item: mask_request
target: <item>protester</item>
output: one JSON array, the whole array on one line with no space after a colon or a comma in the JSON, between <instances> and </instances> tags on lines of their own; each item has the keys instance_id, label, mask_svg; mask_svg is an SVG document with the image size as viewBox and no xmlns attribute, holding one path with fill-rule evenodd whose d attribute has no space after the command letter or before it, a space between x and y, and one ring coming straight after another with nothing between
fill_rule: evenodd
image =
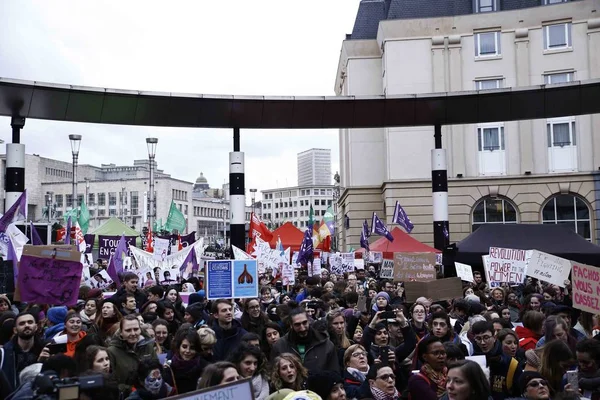
<instances>
[{"instance_id":1,"label":"protester","mask_svg":"<svg viewBox=\"0 0 600 400\"><path fill-rule=\"evenodd\" d=\"M219 361L206 367L198 383L197 389L204 389L226 384L239 380L240 376L234 364L223 361Z\"/></svg>"},{"instance_id":2,"label":"protester","mask_svg":"<svg viewBox=\"0 0 600 400\"><path fill-rule=\"evenodd\" d=\"M452 364L448 368L448 373L446 385L447 392L441 397L441 400L491 400L491 391L489 379L479 364L473 361L463 360Z\"/></svg>"},{"instance_id":3,"label":"protester","mask_svg":"<svg viewBox=\"0 0 600 400\"><path fill-rule=\"evenodd\" d=\"M215 361L224 360L228 351L235 348L239 345L241 338L247 331L243 329L240 322L233 317L233 306L229 300L221 299L214 302L212 306L212 312L214 320L212 328L216 335L217 341L213 349L213 356Z\"/></svg>"},{"instance_id":4,"label":"protester","mask_svg":"<svg viewBox=\"0 0 600 400\"><path fill-rule=\"evenodd\" d=\"M97 373L102 373L109 374L111 369L110 360L108 355L107 348L100 346L89 346L86 350L86 369L91 370Z\"/></svg>"},{"instance_id":5,"label":"protester","mask_svg":"<svg viewBox=\"0 0 600 400\"><path fill-rule=\"evenodd\" d=\"M259 347L251 346L243 343L228 356L228 361L235 365L241 378L248 378L252 379L252 385L255 400L264 400L269 394L269 383L265 371L264 358Z\"/></svg>"},{"instance_id":6,"label":"protester","mask_svg":"<svg viewBox=\"0 0 600 400\"><path fill-rule=\"evenodd\" d=\"M442 396L446 389L447 372L446 361L446 352L442 340L438 337L433 335L425 338L420 341L417 349L422 366L418 374L411 376L408 381L408 390L412 398L424 400L435 400Z\"/></svg>"},{"instance_id":7,"label":"protester","mask_svg":"<svg viewBox=\"0 0 600 400\"><path fill-rule=\"evenodd\" d=\"M133 369L136 371L135 382L132 394L126 400L146 400L161 399L177 394L176 390L165 382L163 378L163 366L155 359L147 359L139 362L139 366Z\"/></svg>"},{"instance_id":8,"label":"protester","mask_svg":"<svg viewBox=\"0 0 600 400\"><path fill-rule=\"evenodd\" d=\"M209 363L201 357L202 348L200 338L197 333L193 328L189 329L181 328L176 334L173 343L172 357L166 365L165 374L165 381L171 386L175 387L178 394L183 394L195 390L198 380Z\"/></svg>"},{"instance_id":9,"label":"protester","mask_svg":"<svg viewBox=\"0 0 600 400\"><path fill-rule=\"evenodd\" d=\"M343 382L345 391L347 396L352 399L358 397L362 386L366 380L370 367L368 360L368 354L364 347L358 344L354 344L346 349L343 360L344 362L344 369Z\"/></svg>"},{"instance_id":10,"label":"protester","mask_svg":"<svg viewBox=\"0 0 600 400\"><path fill-rule=\"evenodd\" d=\"M281 389L291 389L295 391L302 389L308 376L308 372L299 359L294 354L288 353L284 353L274 358L271 368L270 384L272 385L271 392L280 390Z\"/></svg>"}]
</instances>

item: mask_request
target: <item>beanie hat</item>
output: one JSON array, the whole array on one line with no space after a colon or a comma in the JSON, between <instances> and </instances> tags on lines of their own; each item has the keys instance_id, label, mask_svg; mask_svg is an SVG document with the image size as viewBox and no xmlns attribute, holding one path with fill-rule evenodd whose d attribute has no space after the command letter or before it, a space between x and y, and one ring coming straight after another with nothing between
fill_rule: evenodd
<instances>
[{"instance_id":1,"label":"beanie hat","mask_svg":"<svg viewBox=\"0 0 600 400\"><path fill-rule=\"evenodd\" d=\"M540 359L538 354L534 349L530 349L525 351L525 353L526 363L535 368L539 368L540 363Z\"/></svg>"},{"instance_id":2,"label":"beanie hat","mask_svg":"<svg viewBox=\"0 0 600 400\"><path fill-rule=\"evenodd\" d=\"M329 398L331 392L334 386L339 383L343 382L338 372L326 370L321 371L317 371L309 375L307 381L307 389L316 393L323 399Z\"/></svg>"},{"instance_id":3,"label":"beanie hat","mask_svg":"<svg viewBox=\"0 0 600 400\"><path fill-rule=\"evenodd\" d=\"M97 288L95 288L90 290L89 290L87 294L86 299L93 299L101 297L102 293L102 290Z\"/></svg>"},{"instance_id":4,"label":"beanie hat","mask_svg":"<svg viewBox=\"0 0 600 400\"><path fill-rule=\"evenodd\" d=\"M57 324L64 323L64 321L68 311L66 306L59 306L55 307L51 307L47 312L47 317L53 324Z\"/></svg>"},{"instance_id":5,"label":"beanie hat","mask_svg":"<svg viewBox=\"0 0 600 400\"><path fill-rule=\"evenodd\" d=\"M375 300L380 297L384 297L387 301L389 306L390 301L390 297L388 293L383 291L376 294L378 295L375 296Z\"/></svg>"},{"instance_id":6,"label":"beanie hat","mask_svg":"<svg viewBox=\"0 0 600 400\"><path fill-rule=\"evenodd\" d=\"M6 294L0 294L0 301L5 301L8 305L9 309L11 307L11 303Z\"/></svg>"},{"instance_id":7,"label":"beanie hat","mask_svg":"<svg viewBox=\"0 0 600 400\"><path fill-rule=\"evenodd\" d=\"M528 383L533 379L545 379L539 372L535 371L524 371L521 376L519 380L519 387L522 393L526 391Z\"/></svg>"},{"instance_id":8,"label":"beanie hat","mask_svg":"<svg viewBox=\"0 0 600 400\"><path fill-rule=\"evenodd\" d=\"M201 289L197 291L197 295L198 294L203 297L206 297L205 290L203 289Z\"/></svg>"},{"instance_id":9,"label":"beanie hat","mask_svg":"<svg viewBox=\"0 0 600 400\"><path fill-rule=\"evenodd\" d=\"M192 304L199 303L203 301L203 296L197 293L191 293L189 296L188 301L188 305L191 306Z\"/></svg>"},{"instance_id":10,"label":"beanie hat","mask_svg":"<svg viewBox=\"0 0 600 400\"><path fill-rule=\"evenodd\" d=\"M465 296L465 298L466 300L471 303L481 303L481 298L480 300L479 296L472 294Z\"/></svg>"},{"instance_id":11,"label":"beanie hat","mask_svg":"<svg viewBox=\"0 0 600 400\"><path fill-rule=\"evenodd\" d=\"M185 309L185 312L189 314L194 320L195 321L201 321L203 318L203 308L201 304L197 303L196 303L189 306Z\"/></svg>"}]
</instances>

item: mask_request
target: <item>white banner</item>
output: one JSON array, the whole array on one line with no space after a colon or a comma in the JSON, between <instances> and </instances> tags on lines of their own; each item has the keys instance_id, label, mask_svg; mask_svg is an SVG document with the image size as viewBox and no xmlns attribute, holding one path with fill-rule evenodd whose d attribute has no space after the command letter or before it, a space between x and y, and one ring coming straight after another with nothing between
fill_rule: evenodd
<instances>
[{"instance_id":1,"label":"white banner","mask_svg":"<svg viewBox=\"0 0 600 400\"><path fill-rule=\"evenodd\" d=\"M293 267L293 266L288 263L283 263L281 264L282 270L282 284L285 285L294 285L295 283L295 271Z\"/></svg>"},{"instance_id":2,"label":"white banner","mask_svg":"<svg viewBox=\"0 0 600 400\"><path fill-rule=\"evenodd\" d=\"M533 250L527 264L526 275L561 287L564 287L564 281L567 280L572 268L572 264L570 260L558 257L550 254L535 250Z\"/></svg>"},{"instance_id":3,"label":"white banner","mask_svg":"<svg viewBox=\"0 0 600 400\"><path fill-rule=\"evenodd\" d=\"M253 259L251 256L244 251L237 247L232 245L234 259L238 260L247 259Z\"/></svg>"},{"instance_id":4,"label":"white banner","mask_svg":"<svg viewBox=\"0 0 600 400\"><path fill-rule=\"evenodd\" d=\"M168 239L154 238L153 243L153 259L160 261L165 261L167 257L170 245L170 240Z\"/></svg>"},{"instance_id":5,"label":"white banner","mask_svg":"<svg viewBox=\"0 0 600 400\"><path fill-rule=\"evenodd\" d=\"M312 268L309 268L309 276L315 276L320 277L321 275L321 268L322 270L321 263L321 259L317 257L313 259L313 263Z\"/></svg>"},{"instance_id":6,"label":"white banner","mask_svg":"<svg viewBox=\"0 0 600 400\"><path fill-rule=\"evenodd\" d=\"M459 263L460 262L455 262L456 272L457 272L457 276L461 278L462 281L470 282L474 282L474 276L473 278L472 268L470 265Z\"/></svg>"},{"instance_id":7,"label":"white banner","mask_svg":"<svg viewBox=\"0 0 600 400\"><path fill-rule=\"evenodd\" d=\"M354 267L358 270L364 270L365 266L364 259L354 259Z\"/></svg>"},{"instance_id":8,"label":"white banner","mask_svg":"<svg viewBox=\"0 0 600 400\"><path fill-rule=\"evenodd\" d=\"M196 252L196 258L200 264L204 250L203 238L200 239L191 245L192 246L185 247L179 252L167 256L164 261L155 259L152 254L130 245L130 252L137 262L138 266L138 269L144 270L148 268L153 271L157 267L165 270L170 269L174 266L179 269L192 249Z\"/></svg>"},{"instance_id":9,"label":"white banner","mask_svg":"<svg viewBox=\"0 0 600 400\"><path fill-rule=\"evenodd\" d=\"M343 253L341 254L342 262L342 267L344 272L354 272L355 261L353 252L349 253Z\"/></svg>"}]
</instances>

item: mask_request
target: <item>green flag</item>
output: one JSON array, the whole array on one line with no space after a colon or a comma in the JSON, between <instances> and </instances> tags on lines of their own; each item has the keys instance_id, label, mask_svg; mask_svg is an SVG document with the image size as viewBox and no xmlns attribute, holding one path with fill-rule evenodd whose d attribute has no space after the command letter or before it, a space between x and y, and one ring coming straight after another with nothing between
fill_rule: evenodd
<instances>
[{"instance_id":1,"label":"green flag","mask_svg":"<svg viewBox=\"0 0 600 400\"><path fill-rule=\"evenodd\" d=\"M79 224L83 234L86 234L89 228L90 214L84 199L82 199L78 221Z\"/></svg>"},{"instance_id":2,"label":"green flag","mask_svg":"<svg viewBox=\"0 0 600 400\"><path fill-rule=\"evenodd\" d=\"M177 208L176 204L172 201L170 209L167 220L165 224L165 230L171 232L176 229L181 234L185 229L186 225L186 221L184 216L181 211Z\"/></svg>"},{"instance_id":3,"label":"green flag","mask_svg":"<svg viewBox=\"0 0 600 400\"><path fill-rule=\"evenodd\" d=\"M67 221L70 217L72 221L76 221L78 218L78 209L76 208L64 212L64 220Z\"/></svg>"},{"instance_id":4,"label":"green flag","mask_svg":"<svg viewBox=\"0 0 600 400\"><path fill-rule=\"evenodd\" d=\"M162 217L161 219L157 219L153 221L153 228L152 226L153 232L159 232L163 230L164 228L163 224L162 223Z\"/></svg>"},{"instance_id":5,"label":"green flag","mask_svg":"<svg viewBox=\"0 0 600 400\"><path fill-rule=\"evenodd\" d=\"M308 226L312 229L313 229L314 223L314 212L312 204L310 206L309 217Z\"/></svg>"}]
</instances>

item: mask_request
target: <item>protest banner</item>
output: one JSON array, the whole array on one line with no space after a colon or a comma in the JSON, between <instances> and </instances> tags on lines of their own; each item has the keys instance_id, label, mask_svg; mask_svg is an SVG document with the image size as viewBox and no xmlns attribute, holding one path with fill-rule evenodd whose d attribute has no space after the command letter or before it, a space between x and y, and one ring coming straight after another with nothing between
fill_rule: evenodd
<instances>
[{"instance_id":1,"label":"protest banner","mask_svg":"<svg viewBox=\"0 0 600 400\"><path fill-rule=\"evenodd\" d=\"M170 241L167 239L157 238L154 238L153 245L153 257L155 260L164 261L170 252Z\"/></svg>"},{"instance_id":2,"label":"protest banner","mask_svg":"<svg viewBox=\"0 0 600 400\"><path fill-rule=\"evenodd\" d=\"M365 266L364 259L354 259L354 265L355 269L359 270L363 270L366 268L364 268Z\"/></svg>"},{"instance_id":3,"label":"protest banner","mask_svg":"<svg viewBox=\"0 0 600 400\"><path fill-rule=\"evenodd\" d=\"M457 262L455 262L456 272L457 272L457 276L461 278L461 280L468 282L474 282L474 279L472 271L472 267L469 265Z\"/></svg>"},{"instance_id":4,"label":"protest banner","mask_svg":"<svg viewBox=\"0 0 600 400\"><path fill-rule=\"evenodd\" d=\"M375 264L384 262L383 261L383 254L382 252L374 251L370 251L368 257L369 263L375 263Z\"/></svg>"},{"instance_id":5,"label":"protest banner","mask_svg":"<svg viewBox=\"0 0 600 400\"><path fill-rule=\"evenodd\" d=\"M286 249L282 255L280 250L268 248L268 250L263 248L260 251L257 256L257 260L260 265L261 274L267 271L267 269L271 269L273 276L276 276L281 273L280 263L289 263L290 255L290 248Z\"/></svg>"},{"instance_id":6,"label":"protest banner","mask_svg":"<svg viewBox=\"0 0 600 400\"><path fill-rule=\"evenodd\" d=\"M379 278L384 279L391 279L393 278L394 268L394 261L392 260L384 259L380 270L379 273Z\"/></svg>"},{"instance_id":7,"label":"protest banner","mask_svg":"<svg viewBox=\"0 0 600 400\"><path fill-rule=\"evenodd\" d=\"M95 239L95 235L93 234L85 234L84 236L84 240L86 244L86 248L85 253L92 253L92 251Z\"/></svg>"},{"instance_id":8,"label":"protest banner","mask_svg":"<svg viewBox=\"0 0 600 400\"><path fill-rule=\"evenodd\" d=\"M139 269L143 269L148 268L154 271L155 268L166 269L173 269L174 265L177 268L181 267L184 263L190 251L195 251L196 255L196 260L200 260L203 259L204 247L203 242L203 238L201 238L191 246L183 248L182 250L174 254L168 255L164 261L154 259L153 254L142 250L130 244L129 247L129 251L136 261Z\"/></svg>"},{"instance_id":9,"label":"protest banner","mask_svg":"<svg viewBox=\"0 0 600 400\"><path fill-rule=\"evenodd\" d=\"M330 273L335 275L342 276L343 275L345 271L343 267L343 263L341 255L338 253L331 253L329 257Z\"/></svg>"},{"instance_id":10,"label":"protest banner","mask_svg":"<svg viewBox=\"0 0 600 400\"><path fill-rule=\"evenodd\" d=\"M259 281L258 277L257 264L256 260L234 260L233 263L233 298L255 298L259 297Z\"/></svg>"},{"instance_id":11,"label":"protest banner","mask_svg":"<svg viewBox=\"0 0 600 400\"><path fill-rule=\"evenodd\" d=\"M206 275L207 299L212 300L223 298L227 299L236 298L251 298L258 297L258 268L256 260L211 260L207 262Z\"/></svg>"},{"instance_id":12,"label":"protest banner","mask_svg":"<svg viewBox=\"0 0 600 400\"><path fill-rule=\"evenodd\" d=\"M90 281L89 282L89 286L93 288L103 289L106 288L112 284L113 282L112 278L109 275L106 270L103 270L91 277Z\"/></svg>"},{"instance_id":13,"label":"protest banner","mask_svg":"<svg viewBox=\"0 0 600 400\"><path fill-rule=\"evenodd\" d=\"M321 262L321 258L316 257L313 260L312 268L309 269L309 276L315 276L320 277L321 275L322 266Z\"/></svg>"},{"instance_id":14,"label":"protest banner","mask_svg":"<svg viewBox=\"0 0 600 400\"><path fill-rule=\"evenodd\" d=\"M595 315L600 314L600 268L578 263L573 261L572 264L572 272L571 276L573 293L573 307L591 313Z\"/></svg>"},{"instance_id":15,"label":"protest banner","mask_svg":"<svg viewBox=\"0 0 600 400\"><path fill-rule=\"evenodd\" d=\"M57 305L74 305L77 301L82 275L83 266L81 262L81 254L75 246L61 246L25 245L21 256L17 281L17 288L14 296L16 301Z\"/></svg>"},{"instance_id":16,"label":"protest banner","mask_svg":"<svg viewBox=\"0 0 600 400\"><path fill-rule=\"evenodd\" d=\"M246 379L242 379L229 383L183 394L168 398L171 400L255 400L251 378Z\"/></svg>"},{"instance_id":17,"label":"protest banner","mask_svg":"<svg viewBox=\"0 0 600 400\"><path fill-rule=\"evenodd\" d=\"M282 283L284 286L289 285L294 285L295 283L295 273L293 265L291 265L287 263L282 263L282 273L281 275L282 279Z\"/></svg>"},{"instance_id":18,"label":"protest banner","mask_svg":"<svg viewBox=\"0 0 600 400\"><path fill-rule=\"evenodd\" d=\"M525 250L504 248L490 247L489 254L488 276L490 282L496 282L514 284L520 284L524 282L526 274L528 256L532 252Z\"/></svg>"},{"instance_id":19,"label":"protest banner","mask_svg":"<svg viewBox=\"0 0 600 400\"><path fill-rule=\"evenodd\" d=\"M110 236L98 235L99 249L99 254L98 258L103 259L109 259L114 253L118 245L121 235L114 236ZM125 236L125 240L131 249L131 246L135 247L136 243L136 236ZM131 256L131 251L126 255Z\"/></svg>"},{"instance_id":20,"label":"protest banner","mask_svg":"<svg viewBox=\"0 0 600 400\"><path fill-rule=\"evenodd\" d=\"M528 261L526 269L526 275L537 279L561 287L565 287L564 283L571 272L571 260L566 259L536 250L532 250L531 255Z\"/></svg>"},{"instance_id":21,"label":"protest banner","mask_svg":"<svg viewBox=\"0 0 600 400\"><path fill-rule=\"evenodd\" d=\"M353 251L349 253L341 253L342 263L342 268L344 272L354 272L354 264L355 260Z\"/></svg>"},{"instance_id":22,"label":"protest banner","mask_svg":"<svg viewBox=\"0 0 600 400\"><path fill-rule=\"evenodd\" d=\"M234 259L238 260L251 259L252 259L252 257L244 251L237 247L233 245L232 244L233 256L234 254Z\"/></svg>"},{"instance_id":23,"label":"protest banner","mask_svg":"<svg viewBox=\"0 0 600 400\"><path fill-rule=\"evenodd\" d=\"M435 267L436 263L436 253L420 253L398 252L394 254L394 261L393 280L398 282L419 281L424 282L434 280L436 279L436 271Z\"/></svg>"},{"instance_id":24,"label":"protest banner","mask_svg":"<svg viewBox=\"0 0 600 400\"><path fill-rule=\"evenodd\" d=\"M425 297L434 301L448 300L459 297L460 299L462 296L462 284L461 279L457 277L449 278L427 281L408 281L404 282L405 293L407 302L415 302L420 297Z\"/></svg>"}]
</instances>

